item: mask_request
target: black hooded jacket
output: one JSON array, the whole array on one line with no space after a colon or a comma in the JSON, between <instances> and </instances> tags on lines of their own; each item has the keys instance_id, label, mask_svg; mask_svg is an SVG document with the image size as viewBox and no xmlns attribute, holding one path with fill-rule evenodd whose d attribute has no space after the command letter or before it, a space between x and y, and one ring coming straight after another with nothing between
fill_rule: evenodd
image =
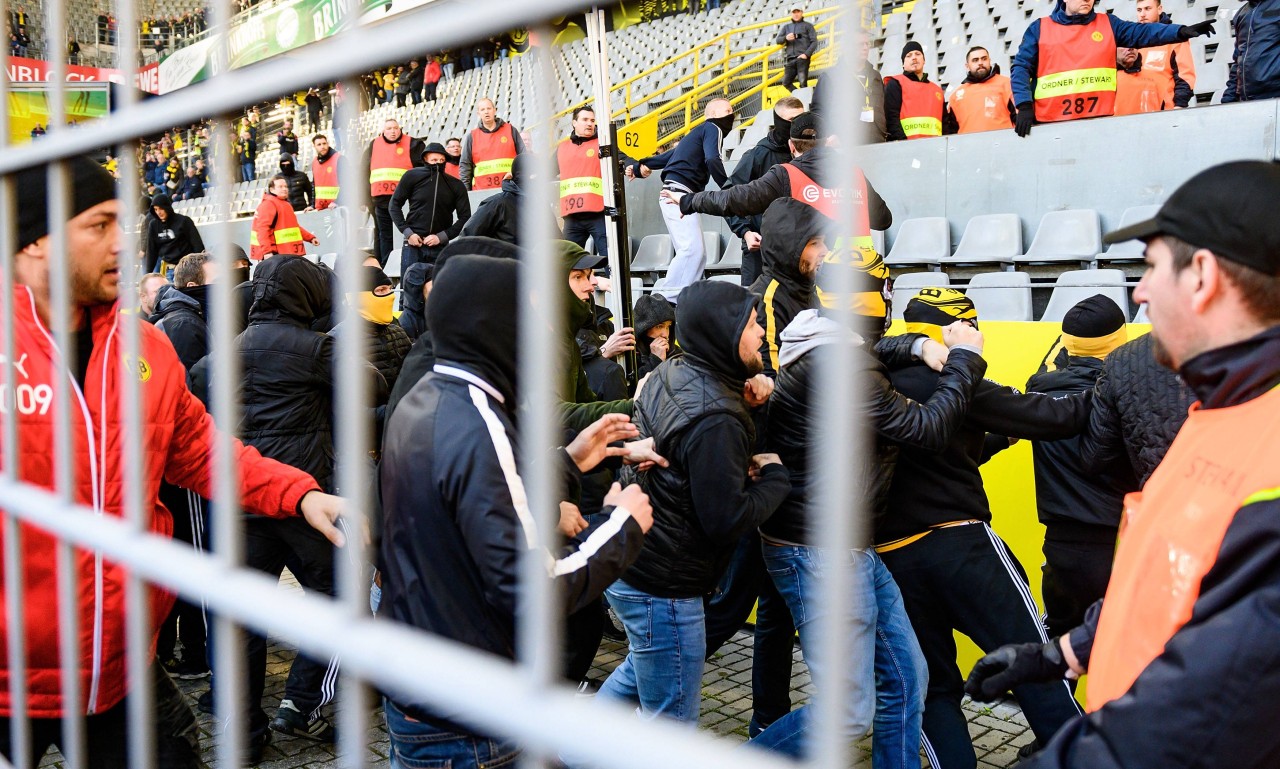
<instances>
[{"instance_id":1,"label":"black hooded jacket","mask_svg":"<svg viewBox=\"0 0 1280 769\"><path fill-rule=\"evenodd\" d=\"M527 162L522 156L517 156L512 167L512 177L503 181L500 192L483 200L462 229L462 235L489 237L516 245L521 245L520 238L519 215L520 200L524 193L525 176L524 167ZM553 237L558 238L560 231L553 221L551 226Z\"/></svg>"},{"instance_id":2,"label":"black hooded jacket","mask_svg":"<svg viewBox=\"0 0 1280 769\"><path fill-rule=\"evenodd\" d=\"M514 658L517 641L515 617L521 556L540 538L536 527L550 520L546 511L527 511L518 470L521 444L513 425L517 347L517 264L512 260L464 254L448 261L435 280L427 311L439 356L435 370L416 384L404 398L388 426L380 473L385 518L380 556L383 595L381 612L391 619L508 659ZM573 553L549 554L549 570L566 611L572 612L595 600L637 556L642 538L640 526L623 510L605 508L606 521ZM396 700L410 715L437 725L452 724L457 716L444 708Z\"/></svg>"},{"instance_id":3,"label":"black hooded jacket","mask_svg":"<svg viewBox=\"0 0 1280 769\"><path fill-rule=\"evenodd\" d=\"M417 262L406 269L401 279L401 290L402 312L395 321L406 333L412 342L417 340L426 330L424 288L435 266Z\"/></svg>"},{"instance_id":4,"label":"black hooded jacket","mask_svg":"<svg viewBox=\"0 0 1280 769\"><path fill-rule=\"evenodd\" d=\"M656 451L671 463L667 468L655 467L643 473L627 466L622 473L623 483L637 482L650 496L655 521L638 560L622 578L630 585L652 595L669 598L689 598L706 594L716 585L739 539L770 516L790 490L786 468L776 464L766 466L758 482L747 478L756 434L742 391L750 372L739 356L739 341L755 309L756 299L744 289L724 282L702 281L682 290L676 320L685 354L666 361L653 372L636 403L634 419L642 437L654 437Z\"/></svg>"},{"instance_id":5,"label":"black hooded jacket","mask_svg":"<svg viewBox=\"0 0 1280 769\"><path fill-rule=\"evenodd\" d=\"M415 234L425 237L434 233L439 237L441 247L460 235L471 214L468 192L460 181L444 173L444 165L427 164L407 171L398 184L389 205L393 225L404 235ZM402 211L407 202L409 209L407 217Z\"/></svg>"},{"instance_id":6,"label":"black hooded jacket","mask_svg":"<svg viewBox=\"0 0 1280 769\"><path fill-rule=\"evenodd\" d=\"M301 211L314 205L314 189L311 181L306 174L296 169L294 156L285 151L280 158L280 173L286 177L288 184L288 200L294 211Z\"/></svg>"},{"instance_id":7,"label":"black hooded jacket","mask_svg":"<svg viewBox=\"0 0 1280 769\"><path fill-rule=\"evenodd\" d=\"M162 194L154 197L151 202L153 207L158 207L166 212L166 218L163 222L158 216L149 217L146 235L146 264L148 272L158 272L161 262L173 265L189 254L203 252L205 248L197 227L191 218L175 212L170 197Z\"/></svg>"},{"instance_id":8,"label":"black hooded jacket","mask_svg":"<svg viewBox=\"0 0 1280 769\"><path fill-rule=\"evenodd\" d=\"M149 320L170 339L184 367L189 371L209 353L209 337L205 314L201 302L189 294L190 289L182 289L166 284L157 292L156 309Z\"/></svg>"},{"instance_id":9,"label":"black hooded jacket","mask_svg":"<svg viewBox=\"0 0 1280 769\"><path fill-rule=\"evenodd\" d=\"M789 122L780 120L775 113L775 127L762 139L744 155L737 159L737 163L726 188L746 184L760 178L774 165L789 162L792 156L788 144L788 137L785 133L779 134L778 125L789 126ZM762 233L762 216L758 214L744 217L735 216L727 217L728 227L740 238L744 238L747 232Z\"/></svg>"},{"instance_id":10,"label":"black hooded jacket","mask_svg":"<svg viewBox=\"0 0 1280 769\"><path fill-rule=\"evenodd\" d=\"M243 407L237 435L264 455L310 473L325 492L334 490L333 400L336 376L335 339L309 328L315 318L330 313L330 291L325 269L305 259L276 257L259 264L253 280L254 298L246 330L236 339L242 374ZM379 403L386 400L387 382L366 362L372 393ZM194 380L208 382L210 358L206 357L191 374Z\"/></svg>"},{"instance_id":11,"label":"black hooded jacket","mask_svg":"<svg viewBox=\"0 0 1280 769\"><path fill-rule=\"evenodd\" d=\"M743 217L763 214L772 202L780 198L790 197L790 180L784 163L774 166L758 179L749 183L718 191L709 191L684 195L680 202L681 214L702 213L725 217ZM840 159L833 150L825 147L816 147L790 161L791 165L802 171L818 184L828 188L836 186L830 170ZM887 230L892 224L892 215L885 202L867 179L869 224L872 230Z\"/></svg>"},{"instance_id":12,"label":"black hooded jacket","mask_svg":"<svg viewBox=\"0 0 1280 769\"><path fill-rule=\"evenodd\" d=\"M770 377L777 377L778 355L781 333L801 311L818 306L815 278L802 275L800 268L801 256L810 239L824 234L823 225L824 216L811 206L790 198L783 198L772 203L763 218L766 235L761 244L762 272L749 289L759 300L757 318L765 333L761 348L764 370Z\"/></svg>"},{"instance_id":13,"label":"black hooded jacket","mask_svg":"<svg viewBox=\"0 0 1280 769\"><path fill-rule=\"evenodd\" d=\"M1047 526L1046 538L1076 541L1114 542L1125 494L1137 488L1133 473L1124 457L1096 472L1090 469L1082 455L1082 438L1077 436L1055 441L1034 441L1033 449L1036 498L1039 521ZM1040 370L1027 381L1027 392L1066 394L1091 391L1104 367L1103 359L1062 355L1055 370Z\"/></svg>"}]
</instances>

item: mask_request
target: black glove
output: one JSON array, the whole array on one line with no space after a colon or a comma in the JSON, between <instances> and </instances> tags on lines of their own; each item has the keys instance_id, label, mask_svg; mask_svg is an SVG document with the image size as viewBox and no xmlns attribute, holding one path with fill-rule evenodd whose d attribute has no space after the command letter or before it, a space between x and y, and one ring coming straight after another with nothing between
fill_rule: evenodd
<instances>
[{"instance_id":1,"label":"black glove","mask_svg":"<svg viewBox=\"0 0 1280 769\"><path fill-rule=\"evenodd\" d=\"M1035 123L1034 111L1034 107L1032 103L1024 103L1016 107L1016 114L1015 131L1018 136L1025 137L1029 135L1032 127Z\"/></svg>"},{"instance_id":2,"label":"black glove","mask_svg":"<svg viewBox=\"0 0 1280 769\"><path fill-rule=\"evenodd\" d=\"M1178 34L1180 39L1185 41L1197 37L1213 34L1215 31L1214 25L1216 20L1207 20L1196 24L1180 26Z\"/></svg>"},{"instance_id":3,"label":"black glove","mask_svg":"<svg viewBox=\"0 0 1280 769\"><path fill-rule=\"evenodd\" d=\"M1012 688L1021 684L1045 682L1064 678L1069 669L1062 654L1057 638L1047 643L1029 643L1004 646L985 656L976 663L967 680L964 689L975 701L986 702L993 701Z\"/></svg>"}]
</instances>

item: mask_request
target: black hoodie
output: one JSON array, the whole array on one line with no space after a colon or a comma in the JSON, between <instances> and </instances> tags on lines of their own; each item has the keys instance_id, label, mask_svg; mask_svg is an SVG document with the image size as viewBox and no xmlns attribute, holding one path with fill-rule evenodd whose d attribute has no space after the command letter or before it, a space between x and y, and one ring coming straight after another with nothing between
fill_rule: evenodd
<instances>
[{"instance_id":1,"label":"black hoodie","mask_svg":"<svg viewBox=\"0 0 1280 769\"><path fill-rule=\"evenodd\" d=\"M739 539L768 519L790 490L787 470L779 464L766 466L758 482L747 478L756 433L742 393L745 381L752 373L739 354L740 338L756 310L756 299L744 288L723 282L699 281L685 288L678 297L676 322L685 354L662 363L652 374L636 403L634 419L642 437L654 437L656 451L670 461L670 468L656 467L640 474L632 467L623 468L623 483L637 482L649 494L655 520L638 561L622 578L636 589L665 598L688 598L705 595L717 584Z\"/></svg>"},{"instance_id":2,"label":"black hoodie","mask_svg":"<svg viewBox=\"0 0 1280 769\"><path fill-rule=\"evenodd\" d=\"M828 220L813 207L791 198L783 198L772 203L763 218L765 236L761 243L762 273L748 290L759 299L757 319L766 332L761 348L765 374L775 378L778 370L778 355L781 333L801 311L818 306L815 279L800 272L800 258L809 241L824 234L824 223Z\"/></svg>"},{"instance_id":3,"label":"black hoodie","mask_svg":"<svg viewBox=\"0 0 1280 769\"><path fill-rule=\"evenodd\" d=\"M192 219L174 211L170 197L160 193L151 200L151 206L161 208L166 214L165 221L154 215L148 220L146 239L146 263L148 272L159 272L161 262L174 266L185 255L205 251L203 242L198 230Z\"/></svg>"},{"instance_id":4,"label":"black hoodie","mask_svg":"<svg viewBox=\"0 0 1280 769\"><path fill-rule=\"evenodd\" d=\"M739 158L734 170L729 179L729 187L747 184L761 177L773 166L791 161L791 153L788 143L790 121L783 121L774 113L775 125L769 134ZM732 216L727 218L728 227L740 238L744 238L747 232L762 233L762 216L758 214L744 217ZM784 125L788 128L785 133L778 130Z\"/></svg>"},{"instance_id":5,"label":"black hoodie","mask_svg":"<svg viewBox=\"0 0 1280 769\"><path fill-rule=\"evenodd\" d=\"M297 170L294 157L286 152L280 156L280 173L286 177L289 187L288 200L294 211L301 211L314 205L314 190L311 182L306 174Z\"/></svg>"}]
</instances>

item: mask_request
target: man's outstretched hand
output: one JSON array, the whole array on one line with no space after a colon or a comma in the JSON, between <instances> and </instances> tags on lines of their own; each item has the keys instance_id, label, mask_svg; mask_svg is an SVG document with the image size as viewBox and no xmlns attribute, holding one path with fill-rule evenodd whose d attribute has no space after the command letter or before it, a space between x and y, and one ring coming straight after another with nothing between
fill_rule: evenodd
<instances>
[{"instance_id":1,"label":"man's outstretched hand","mask_svg":"<svg viewBox=\"0 0 1280 769\"><path fill-rule=\"evenodd\" d=\"M299 505L301 515L313 529L319 532L336 547L344 547L345 537L335 524L343 515L347 501L342 498L313 489L304 495Z\"/></svg>"}]
</instances>

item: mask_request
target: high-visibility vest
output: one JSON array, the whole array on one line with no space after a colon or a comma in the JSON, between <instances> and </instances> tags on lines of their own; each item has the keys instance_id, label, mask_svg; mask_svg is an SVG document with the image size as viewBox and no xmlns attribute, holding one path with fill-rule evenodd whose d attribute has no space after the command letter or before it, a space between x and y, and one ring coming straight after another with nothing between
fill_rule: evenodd
<instances>
[{"instance_id":1,"label":"high-visibility vest","mask_svg":"<svg viewBox=\"0 0 1280 769\"><path fill-rule=\"evenodd\" d=\"M472 189L477 190L499 188L505 175L510 171L517 154L514 141L514 131L509 123L504 123L490 134L479 127L472 130L470 140L471 157L473 162L473 172Z\"/></svg>"},{"instance_id":2,"label":"high-visibility vest","mask_svg":"<svg viewBox=\"0 0 1280 769\"><path fill-rule=\"evenodd\" d=\"M1185 81L1194 90L1196 82L1196 74L1193 57L1189 42L1183 41L1154 47L1139 49L1143 64L1143 70L1156 78L1161 87L1161 97L1166 105L1166 109L1174 108L1174 81L1173 62L1176 55L1176 64L1179 78Z\"/></svg>"},{"instance_id":3,"label":"high-visibility vest","mask_svg":"<svg viewBox=\"0 0 1280 769\"><path fill-rule=\"evenodd\" d=\"M331 153L329 160L322 162L317 158L312 161L312 173L315 196L315 208L319 210L327 208L334 204L338 196L339 191L338 176L338 161L339 155L336 151Z\"/></svg>"},{"instance_id":4,"label":"high-visibility vest","mask_svg":"<svg viewBox=\"0 0 1280 769\"><path fill-rule=\"evenodd\" d=\"M1114 108L1114 115L1127 115L1156 112L1172 105L1165 103L1161 86L1156 77L1142 70L1132 74L1118 69L1116 98Z\"/></svg>"},{"instance_id":5,"label":"high-visibility vest","mask_svg":"<svg viewBox=\"0 0 1280 769\"><path fill-rule=\"evenodd\" d=\"M892 79L899 83L902 95L900 115L900 124L907 139L920 139L942 135L942 121L944 105L944 98L942 88L933 82L920 82L904 74L885 78L886 83Z\"/></svg>"},{"instance_id":6,"label":"high-visibility vest","mask_svg":"<svg viewBox=\"0 0 1280 769\"><path fill-rule=\"evenodd\" d=\"M295 213L288 201L276 197L268 192L264 196L254 216L250 235L250 257L254 260L260 260L270 253L294 255L304 255L306 252L305 241L312 236L300 226ZM270 237L260 237L259 232L260 228Z\"/></svg>"},{"instance_id":7,"label":"high-visibility vest","mask_svg":"<svg viewBox=\"0 0 1280 769\"><path fill-rule=\"evenodd\" d=\"M1203 578L1214 564L1228 528L1238 509L1252 502L1280 498L1280 387L1238 406L1208 410L1195 406L1143 491L1126 495L1117 553L1089 660L1088 709L1094 711L1125 694L1148 665L1162 653L1170 639L1190 620Z\"/></svg>"},{"instance_id":8,"label":"high-visibility vest","mask_svg":"<svg viewBox=\"0 0 1280 769\"><path fill-rule=\"evenodd\" d=\"M393 194L400 179L414 164L410 153L412 140L407 134L402 134L398 142L390 143L380 136L373 140L370 162L370 172L369 179L371 196L388 196Z\"/></svg>"},{"instance_id":9,"label":"high-visibility vest","mask_svg":"<svg viewBox=\"0 0 1280 769\"><path fill-rule=\"evenodd\" d=\"M839 200L843 197L838 190L823 187L790 162L781 165L787 174L790 187L789 193L791 197L814 208L832 220L839 220ZM865 177L860 169L854 168L854 206L854 229L850 245L865 254L876 254L869 221L868 194ZM839 244L832 244L831 251L836 253Z\"/></svg>"},{"instance_id":10,"label":"high-visibility vest","mask_svg":"<svg viewBox=\"0 0 1280 769\"><path fill-rule=\"evenodd\" d=\"M570 139L563 140L558 146L557 157L560 178L559 191L561 217L577 213L598 213L604 210L603 184L600 164L598 139L593 138L578 145Z\"/></svg>"},{"instance_id":11,"label":"high-visibility vest","mask_svg":"<svg viewBox=\"0 0 1280 769\"><path fill-rule=\"evenodd\" d=\"M954 92L949 101L950 108L957 121L960 134L1013 128L1008 107L1012 100L1011 82L1005 75L994 74L981 83L963 83Z\"/></svg>"},{"instance_id":12,"label":"high-visibility vest","mask_svg":"<svg viewBox=\"0 0 1280 769\"><path fill-rule=\"evenodd\" d=\"M461 164L447 161L444 165L444 170L447 175L460 180L461 178L460 169L460 165Z\"/></svg>"},{"instance_id":13,"label":"high-visibility vest","mask_svg":"<svg viewBox=\"0 0 1280 769\"><path fill-rule=\"evenodd\" d=\"M1113 115L1116 85L1116 43L1109 15L1098 13L1089 24L1071 25L1058 24L1049 17L1040 18L1040 35L1034 101L1035 115L1037 122L1054 122Z\"/></svg>"}]
</instances>

